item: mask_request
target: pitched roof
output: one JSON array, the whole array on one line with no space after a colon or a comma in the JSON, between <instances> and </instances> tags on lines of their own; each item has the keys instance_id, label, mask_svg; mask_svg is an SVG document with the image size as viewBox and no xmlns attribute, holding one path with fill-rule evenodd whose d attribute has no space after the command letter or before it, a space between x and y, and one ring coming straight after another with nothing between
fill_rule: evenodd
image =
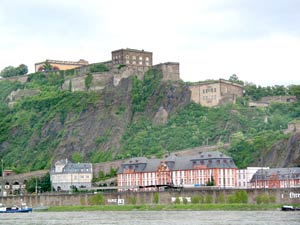
<instances>
[{"instance_id":1,"label":"pitched roof","mask_svg":"<svg viewBox=\"0 0 300 225\"><path fill-rule=\"evenodd\" d=\"M263 169L259 169L253 176L251 180L251 182L253 182L257 180L265 180L272 179L273 176L277 176L278 179L281 180L295 178L299 178L300 180L300 167L294 167L292 168L279 168Z\"/></svg>"},{"instance_id":2,"label":"pitched roof","mask_svg":"<svg viewBox=\"0 0 300 225\"><path fill-rule=\"evenodd\" d=\"M236 168L236 167L231 157L227 156L220 152L217 151L213 152L208 152L202 153L198 155L192 156L185 156L183 157L173 154L164 159L149 159L142 157L133 158L123 163L119 169L118 173L122 173L127 170L132 170L135 172L155 172L162 163L166 163L170 171L171 170L192 170L196 166L207 168Z\"/></svg>"}]
</instances>

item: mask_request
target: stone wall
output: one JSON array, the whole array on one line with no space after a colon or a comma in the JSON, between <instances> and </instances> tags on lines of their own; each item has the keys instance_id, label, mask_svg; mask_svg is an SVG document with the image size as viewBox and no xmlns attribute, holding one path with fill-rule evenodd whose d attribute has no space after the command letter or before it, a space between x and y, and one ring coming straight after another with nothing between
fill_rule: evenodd
<instances>
[{"instance_id":1,"label":"stone wall","mask_svg":"<svg viewBox=\"0 0 300 225\"><path fill-rule=\"evenodd\" d=\"M293 133L298 132L299 134L300 130L300 122L292 122L288 124L288 127L286 131L284 132L287 133Z\"/></svg>"},{"instance_id":2,"label":"stone wall","mask_svg":"<svg viewBox=\"0 0 300 225\"><path fill-rule=\"evenodd\" d=\"M26 83L28 78L28 75L23 75L25 76L17 76L13 77L3 78L3 80L6 79L4 80L14 81L18 81L22 83Z\"/></svg>"},{"instance_id":3,"label":"stone wall","mask_svg":"<svg viewBox=\"0 0 300 225\"><path fill-rule=\"evenodd\" d=\"M165 81L167 80L176 81L180 80L180 74L179 63L175 62L165 62L167 63L163 63L155 65L153 68L159 69L162 72L163 76L163 80Z\"/></svg>"},{"instance_id":4,"label":"stone wall","mask_svg":"<svg viewBox=\"0 0 300 225\"><path fill-rule=\"evenodd\" d=\"M131 199L136 199L136 204L154 204L154 198L156 192L159 196L159 204L171 204L173 199L177 197L187 198L193 198L193 196L211 196L213 204L217 202L217 198L220 194L224 195L225 199L230 195L235 194L233 193L239 189L206 189L200 188L195 190L173 191L145 192L122 192L104 193L105 204L111 204L111 199L124 199L124 205L131 204ZM95 194L64 194L56 193L52 195L36 195L16 196L2 197L1 202L6 205L19 205L21 201L26 202L30 206L36 207L41 206L61 206L84 205L90 205L90 199ZM274 198L276 204L299 204L300 198L300 188L293 188L289 189L246 189L248 196L248 204L256 204L256 197L264 195Z\"/></svg>"}]
</instances>

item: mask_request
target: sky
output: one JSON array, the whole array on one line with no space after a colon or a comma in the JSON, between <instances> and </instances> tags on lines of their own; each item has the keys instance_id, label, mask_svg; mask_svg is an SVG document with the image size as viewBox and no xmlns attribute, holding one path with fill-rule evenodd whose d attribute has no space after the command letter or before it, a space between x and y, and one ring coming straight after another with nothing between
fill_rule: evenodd
<instances>
[{"instance_id":1,"label":"sky","mask_svg":"<svg viewBox=\"0 0 300 225\"><path fill-rule=\"evenodd\" d=\"M6 0L0 0L0 71L8 66L17 66L22 63L28 66L30 72L34 72L34 64L49 59L72 61L84 59L91 63L107 61L111 59L111 51L123 48L131 48L153 52L153 63L174 62L180 62L180 78L185 81L201 81L209 79L228 79L232 74L236 74L240 80L264 86L300 84L300 0L154 0L148 1L132 0Z\"/></svg>"}]
</instances>

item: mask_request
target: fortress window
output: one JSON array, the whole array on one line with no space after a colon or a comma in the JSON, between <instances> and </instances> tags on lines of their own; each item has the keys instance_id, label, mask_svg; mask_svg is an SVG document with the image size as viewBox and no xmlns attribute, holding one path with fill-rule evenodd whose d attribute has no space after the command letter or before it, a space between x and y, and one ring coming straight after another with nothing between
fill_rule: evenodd
<instances>
[{"instance_id":1,"label":"fortress window","mask_svg":"<svg viewBox=\"0 0 300 225\"><path fill-rule=\"evenodd\" d=\"M149 57L146 57L146 61L149 61Z\"/></svg>"},{"instance_id":2,"label":"fortress window","mask_svg":"<svg viewBox=\"0 0 300 225\"><path fill-rule=\"evenodd\" d=\"M141 61L139 61L139 64L142 65L144 63Z\"/></svg>"},{"instance_id":3,"label":"fortress window","mask_svg":"<svg viewBox=\"0 0 300 225\"><path fill-rule=\"evenodd\" d=\"M140 55L139 60L143 60L142 55L141 57Z\"/></svg>"}]
</instances>

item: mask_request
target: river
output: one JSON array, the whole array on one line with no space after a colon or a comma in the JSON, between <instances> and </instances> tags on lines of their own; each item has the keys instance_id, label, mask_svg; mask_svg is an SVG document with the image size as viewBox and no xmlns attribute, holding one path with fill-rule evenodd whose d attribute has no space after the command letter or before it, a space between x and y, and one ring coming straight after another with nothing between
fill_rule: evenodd
<instances>
[{"instance_id":1,"label":"river","mask_svg":"<svg viewBox=\"0 0 300 225\"><path fill-rule=\"evenodd\" d=\"M94 211L92 212L37 212L21 214L0 214L0 224L7 225L97 225L101 224L110 225L190 225L250 225L300 225L300 211L289 212L275 211L130 211L126 212L122 211Z\"/></svg>"}]
</instances>

